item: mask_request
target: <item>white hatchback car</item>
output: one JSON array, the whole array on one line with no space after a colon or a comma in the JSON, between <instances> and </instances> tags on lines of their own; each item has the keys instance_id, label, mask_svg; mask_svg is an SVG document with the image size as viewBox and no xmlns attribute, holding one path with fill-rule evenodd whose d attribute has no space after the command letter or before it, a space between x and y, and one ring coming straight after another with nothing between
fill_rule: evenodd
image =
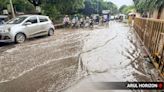
<instances>
[{"instance_id":1,"label":"white hatchback car","mask_svg":"<svg viewBox=\"0 0 164 92\"><path fill-rule=\"evenodd\" d=\"M55 30L54 26L52 22L49 18L48 16L36 15L24 15L17 17L8 21L6 24L2 25L0 25L0 42L11 42L22 43L28 38L29 38L45 35L51 36L53 35Z\"/></svg>"}]
</instances>

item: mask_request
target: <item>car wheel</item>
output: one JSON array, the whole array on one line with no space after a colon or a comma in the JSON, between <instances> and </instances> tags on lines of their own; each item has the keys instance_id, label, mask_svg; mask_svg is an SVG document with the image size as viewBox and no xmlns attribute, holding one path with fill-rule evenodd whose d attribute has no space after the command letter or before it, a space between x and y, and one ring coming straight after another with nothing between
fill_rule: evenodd
<instances>
[{"instance_id":1,"label":"car wheel","mask_svg":"<svg viewBox=\"0 0 164 92\"><path fill-rule=\"evenodd\" d=\"M26 36L22 33L18 33L15 37L15 42L18 43L22 43L26 40Z\"/></svg>"},{"instance_id":2,"label":"car wheel","mask_svg":"<svg viewBox=\"0 0 164 92\"><path fill-rule=\"evenodd\" d=\"M53 29L49 29L48 34L48 36L50 36L54 35L54 30Z\"/></svg>"}]
</instances>

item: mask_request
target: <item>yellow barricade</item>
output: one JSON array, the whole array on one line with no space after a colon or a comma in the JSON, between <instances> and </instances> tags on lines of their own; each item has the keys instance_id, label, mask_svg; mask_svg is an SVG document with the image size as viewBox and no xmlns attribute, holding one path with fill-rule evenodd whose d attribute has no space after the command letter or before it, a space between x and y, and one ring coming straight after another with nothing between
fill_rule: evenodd
<instances>
[{"instance_id":1,"label":"yellow barricade","mask_svg":"<svg viewBox=\"0 0 164 92\"><path fill-rule=\"evenodd\" d=\"M163 78L164 76L164 21L162 20L155 19L141 18L135 18L134 24L134 28L137 33L143 42L145 46L153 58L153 61L152 61L155 66L160 72Z\"/></svg>"}]
</instances>

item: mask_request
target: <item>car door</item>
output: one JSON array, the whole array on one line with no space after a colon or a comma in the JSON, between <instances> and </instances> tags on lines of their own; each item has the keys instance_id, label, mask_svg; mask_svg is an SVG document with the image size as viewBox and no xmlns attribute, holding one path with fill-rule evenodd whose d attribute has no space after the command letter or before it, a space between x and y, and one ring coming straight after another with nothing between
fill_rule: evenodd
<instances>
[{"instance_id":1,"label":"car door","mask_svg":"<svg viewBox=\"0 0 164 92\"><path fill-rule=\"evenodd\" d=\"M40 24L39 22L40 29L40 33L43 34L47 34L48 30L49 21L47 21L49 20L45 17L40 16L38 17L39 19Z\"/></svg>"},{"instance_id":2,"label":"car door","mask_svg":"<svg viewBox=\"0 0 164 92\"><path fill-rule=\"evenodd\" d=\"M38 24L38 20L36 16L34 16L30 17L30 18L26 20L24 24L28 23L32 23L30 24L26 25L25 24L23 29L24 31L28 37L34 37L38 35L39 29Z\"/></svg>"}]
</instances>

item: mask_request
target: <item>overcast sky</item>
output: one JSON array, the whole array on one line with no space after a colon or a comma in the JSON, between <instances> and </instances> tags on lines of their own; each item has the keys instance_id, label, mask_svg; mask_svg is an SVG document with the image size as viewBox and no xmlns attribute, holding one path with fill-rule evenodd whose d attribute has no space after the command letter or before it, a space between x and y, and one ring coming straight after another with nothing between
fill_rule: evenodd
<instances>
[{"instance_id":1,"label":"overcast sky","mask_svg":"<svg viewBox=\"0 0 164 92\"><path fill-rule=\"evenodd\" d=\"M105 1L110 1L114 3L119 7L123 5L133 5L133 0L107 0Z\"/></svg>"}]
</instances>

